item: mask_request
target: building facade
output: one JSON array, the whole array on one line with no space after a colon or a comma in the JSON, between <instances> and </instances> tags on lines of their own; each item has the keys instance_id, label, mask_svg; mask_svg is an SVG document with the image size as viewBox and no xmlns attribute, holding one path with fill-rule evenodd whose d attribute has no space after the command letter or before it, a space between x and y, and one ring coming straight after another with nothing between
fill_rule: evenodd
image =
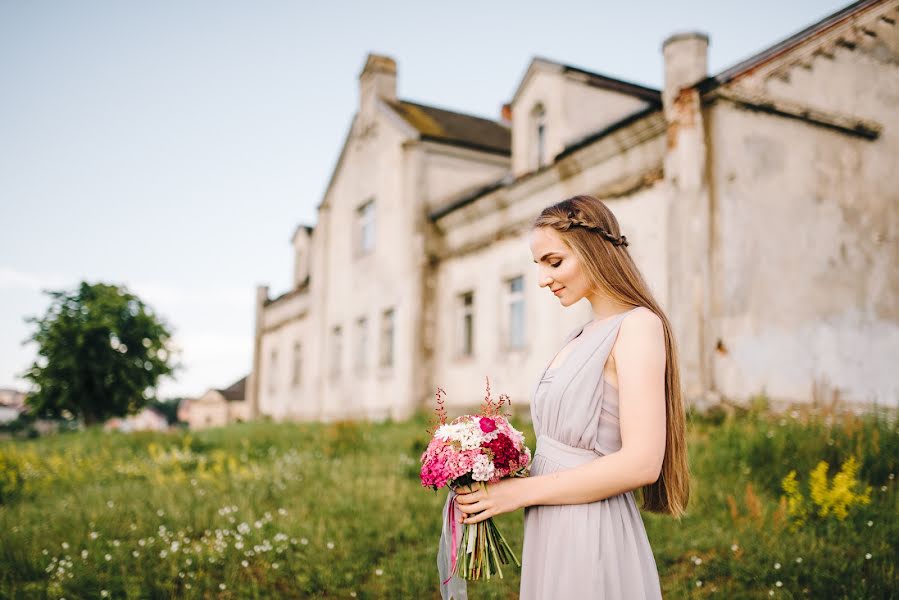
<instances>
[{"instance_id":1,"label":"building facade","mask_svg":"<svg viewBox=\"0 0 899 600\"><path fill-rule=\"evenodd\" d=\"M698 32L673 35L663 43L664 89L656 90L536 57L497 122L396 98L397 63L385 56L370 55L359 78L359 105L313 227L299 226L293 235L294 273L292 289L274 299L263 285L257 291L253 369L247 386L250 412L279 419L317 420L406 418L419 406L432 404L435 387L446 388L448 405L460 408L479 405L487 375L495 392L506 392L525 414L535 381L568 332L591 317L587 301L565 310L550 293L538 287L528 243L529 225L543 207L582 192L600 197L616 214L635 260L673 324L687 402L741 401L763 392L776 401L833 400L899 406L899 384L890 367L899 349L899 263L896 242L898 193L891 177L899 158L899 0L859 1L719 74L707 72L708 38Z\"/></svg>"}]
</instances>

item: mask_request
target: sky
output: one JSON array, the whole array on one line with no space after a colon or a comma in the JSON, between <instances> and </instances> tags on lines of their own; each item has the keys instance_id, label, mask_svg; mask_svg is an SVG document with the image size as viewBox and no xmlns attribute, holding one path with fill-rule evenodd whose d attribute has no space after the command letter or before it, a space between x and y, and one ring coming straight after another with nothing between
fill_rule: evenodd
<instances>
[{"instance_id":1,"label":"sky","mask_svg":"<svg viewBox=\"0 0 899 600\"><path fill-rule=\"evenodd\" d=\"M518 1L440 3L156 0L152 2L0 0L0 386L28 390L20 375L35 360L36 345L24 342L35 330L25 317L44 315L51 299L43 290L74 290L81 281L122 285L145 301L172 329L183 367L176 380L163 379L159 397L198 396L210 388L223 388L248 373L252 362L255 286L270 285L272 297L290 289L292 263L290 238L297 224L315 225L318 207L358 103L358 76L369 52L389 55L398 62L399 98L496 119L503 103L511 98L533 56L539 56L651 87L662 86L661 42L672 33L698 30L710 35L709 72L715 74L849 4L825 0L636 2Z\"/></svg>"}]
</instances>

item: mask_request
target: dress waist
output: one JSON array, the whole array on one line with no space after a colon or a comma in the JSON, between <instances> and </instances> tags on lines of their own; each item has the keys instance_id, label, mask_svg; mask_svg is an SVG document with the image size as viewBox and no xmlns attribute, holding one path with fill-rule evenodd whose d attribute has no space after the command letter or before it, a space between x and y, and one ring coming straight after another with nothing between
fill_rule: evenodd
<instances>
[{"instance_id":1,"label":"dress waist","mask_svg":"<svg viewBox=\"0 0 899 600\"><path fill-rule=\"evenodd\" d=\"M534 456L541 455L558 464L568 468L573 468L589 462L602 455L594 450L570 446L545 435L541 435L537 437L537 444Z\"/></svg>"}]
</instances>

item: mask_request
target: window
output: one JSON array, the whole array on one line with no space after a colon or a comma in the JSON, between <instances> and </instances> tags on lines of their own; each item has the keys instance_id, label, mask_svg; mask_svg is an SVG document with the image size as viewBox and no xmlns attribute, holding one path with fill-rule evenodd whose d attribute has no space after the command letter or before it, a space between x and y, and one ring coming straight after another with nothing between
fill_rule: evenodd
<instances>
[{"instance_id":1,"label":"window","mask_svg":"<svg viewBox=\"0 0 899 600\"><path fill-rule=\"evenodd\" d=\"M382 315L381 331L380 358L380 365L384 367L389 367L393 365L394 359L395 310L391 308L384 311Z\"/></svg>"},{"instance_id":2,"label":"window","mask_svg":"<svg viewBox=\"0 0 899 600\"><path fill-rule=\"evenodd\" d=\"M458 297L459 319L459 354L463 356L470 356L473 354L474 316L474 296L472 291L461 293Z\"/></svg>"},{"instance_id":3,"label":"window","mask_svg":"<svg viewBox=\"0 0 899 600\"><path fill-rule=\"evenodd\" d=\"M270 354L269 369L269 374L268 378L269 382L269 390L270 394L274 394L276 392L277 370L277 349L272 349Z\"/></svg>"},{"instance_id":4,"label":"window","mask_svg":"<svg viewBox=\"0 0 899 600\"><path fill-rule=\"evenodd\" d=\"M297 386L301 383L302 363L302 347L300 342L295 342L294 347L292 385Z\"/></svg>"},{"instance_id":5,"label":"window","mask_svg":"<svg viewBox=\"0 0 899 600\"><path fill-rule=\"evenodd\" d=\"M519 275L506 281L507 343L508 348L513 349L519 349L525 346L525 313L524 290L524 277Z\"/></svg>"},{"instance_id":6,"label":"window","mask_svg":"<svg viewBox=\"0 0 899 600\"><path fill-rule=\"evenodd\" d=\"M545 111L542 104L537 104L532 112L532 121L533 141L531 150L532 154L531 165L533 169L537 169L546 164L546 132Z\"/></svg>"},{"instance_id":7,"label":"window","mask_svg":"<svg viewBox=\"0 0 899 600\"><path fill-rule=\"evenodd\" d=\"M374 199L371 199L357 209L357 248L359 254L365 254L369 253L374 249L375 239L375 204Z\"/></svg>"},{"instance_id":8,"label":"window","mask_svg":"<svg viewBox=\"0 0 899 600\"><path fill-rule=\"evenodd\" d=\"M357 320L357 340L355 366L357 371L362 372L366 371L366 355L368 343L368 332L367 319L363 317L358 319Z\"/></svg>"},{"instance_id":9,"label":"window","mask_svg":"<svg viewBox=\"0 0 899 600\"><path fill-rule=\"evenodd\" d=\"M340 375L340 365L342 350L341 346L342 340L342 331L340 326L334 326L332 330L332 343L331 368L331 373L332 377L336 377Z\"/></svg>"}]
</instances>

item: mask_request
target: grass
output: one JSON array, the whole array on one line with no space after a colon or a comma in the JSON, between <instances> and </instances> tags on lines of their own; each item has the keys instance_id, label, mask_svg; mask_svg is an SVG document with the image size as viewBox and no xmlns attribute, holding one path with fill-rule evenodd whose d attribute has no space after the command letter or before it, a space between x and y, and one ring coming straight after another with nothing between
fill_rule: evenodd
<instances>
[{"instance_id":1,"label":"grass","mask_svg":"<svg viewBox=\"0 0 899 600\"><path fill-rule=\"evenodd\" d=\"M194 433L122 434L90 430L0 444L0 598L265 598L276 597L437 598L436 549L445 494L420 487L417 460L426 445L430 413L402 423L271 424L252 423ZM688 433L693 488L687 516L680 520L644 513L644 518L667 599L724 596L731 598L890 598L899 587L895 561L899 531L895 477L899 452L899 431L894 417L877 411L859 415L831 408L798 407L780 416L759 405L753 409L690 415ZM859 480L872 488L870 504L851 507L847 519L815 518L793 533L781 498L780 480L794 468L805 491L809 474L820 459L831 463L831 475L850 454L860 459ZM517 598L518 570L512 567L504 580L468 583L471 598ZM521 511L495 520L520 557L523 522ZM531 427L518 419L531 446L535 440Z\"/></svg>"}]
</instances>

